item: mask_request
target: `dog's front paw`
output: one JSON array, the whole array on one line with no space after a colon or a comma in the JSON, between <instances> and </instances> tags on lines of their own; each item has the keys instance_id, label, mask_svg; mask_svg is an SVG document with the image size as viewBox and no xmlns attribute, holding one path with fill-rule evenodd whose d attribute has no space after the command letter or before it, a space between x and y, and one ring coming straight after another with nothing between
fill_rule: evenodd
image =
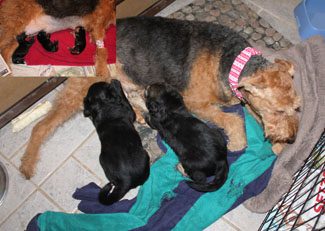
<instances>
[{"instance_id":1,"label":"dog's front paw","mask_svg":"<svg viewBox=\"0 0 325 231\"><path fill-rule=\"evenodd\" d=\"M26 179L29 179L33 177L35 173L34 168L29 161L26 161L22 159L22 162L20 168L19 166L19 170Z\"/></svg>"},{"instance_id":2,"label":"dog's front paw","mask_svg":"<svg viewBox=\"0 0 325 231\"><path fill-rule=\"evenodd\" d=\"M226 130L229 140L227 147L229 151L237 151L241 150L245 148L247 144L246 141L246 136L244 122L239 116L233 115L231 119L231 126L226 129L228 130Z\"/></svg>"},{"instance_id":3,"label":"dog's front paw","mask_svg":"<svg viewBox=\"0 0 325 231\"><path fill-rule=\"evenodd\" d=\"M285 145L284 143L275 143L273 144L272 145L272 151L277 155L279 155L282 151L284 149Z\"/></svg>"}]
</instances>

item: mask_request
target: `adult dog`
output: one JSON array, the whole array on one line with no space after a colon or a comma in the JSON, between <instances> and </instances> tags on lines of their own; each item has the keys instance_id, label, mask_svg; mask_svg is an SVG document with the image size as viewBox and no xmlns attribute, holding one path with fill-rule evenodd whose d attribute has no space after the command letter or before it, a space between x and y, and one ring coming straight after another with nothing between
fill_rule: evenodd
<instances>
[{"instance_id":1,"label":"adult dog","mask_svg":"<svg viewBox=\"0 0 325 231\"><path fill-rule=\"evenodd\" d=\"M58 0L5 0L0 7L0 51L6 62L11 64L11 58L15 50L19 46L15 38L23 33L28 36L36 34L41 31L49 33L69 28L75 28L82 25L90 34L92 41L97 44L96 55L96 59L95 63L97 76L108 76L107 61L107 51L104 47L104 41L105 31L110 24L115 22L115 0L70 0L72 1Z\"/></svg>"},{"instance_id":2,"label":"adult dog","mask_svg":"<svg viewBox=\"0 0 325 231\"><path fill-rule=\"evenodd\" d=\"M209 128L206 124L195 117L187 110L182 97L176 90L169 86L158 84L154 84L145 90L145 99L149 114L144 118L150 127L157 130L161 136L176 153L185 172L193 181L187 181L188 185L192 188L198 191L207 192L215 191L223 185L227 178L229 168L227 161L227 150L226 141L221 131L216 128ZM212 182L207 183L207 177L214 176Z\"/></svg>"},{"instance_id":3,"label":"adult dog","mask_svg":"<svg viewBox=\"0 0 325 231\"><path fill-rule=\"evenodd\" d=\"M84 100L84 116L90 118L96 128L101 144L100 163L109 181L101 190L99 194L99 200L102 204L109 205L119 200L131 189L143 184L148 179L150 168L149 154L143 148L140 137L133 124L136 118L136 116L132 108L124 94L119 80L112 80L110 84L105 82L99 82L92 85L89 90Z\"/></svg>"},{"instance_id":4,"label":"adult dog","mask_svg":"<svg viewBox=\"0 0 325 231\"><path fill-rule=\"evenodd\" d=\"M168 83L182 93L186 107L201 118L215 123L224 130L229 139L228 150L240 150L246 146L246 138L243 120L236 114L222 112L218 106L236 104L240 101L229 85L228 78L234 60L246 47L250 47L249 43L237 33L223 26L203 22L183 21L156 17L150 18L137 17L117 20L117 46L118 70L116 78L120 79L124 89L130 97L133 91L143 92L144 87L157 83ZM300 102L293 85L293 66L290 62L283 60L275 60L275 63L270 63L260 55L251 57L239 77L239 86L237 90L241 92L247 105L263 125L266 137L270 138L277 152L281 151L282 144L294 141L298 127L298 119L296 110L300 107ZM57 127L82 107L82 101L87 89L95 79L69 79L56 102L56 105L48 115L34 127L20 168L21 172L29 179L34 173L36 163L39 157L39 149L42 143ZM139 105L131 100L137 114L141 120Z\"/></svg>"}]
</instances>

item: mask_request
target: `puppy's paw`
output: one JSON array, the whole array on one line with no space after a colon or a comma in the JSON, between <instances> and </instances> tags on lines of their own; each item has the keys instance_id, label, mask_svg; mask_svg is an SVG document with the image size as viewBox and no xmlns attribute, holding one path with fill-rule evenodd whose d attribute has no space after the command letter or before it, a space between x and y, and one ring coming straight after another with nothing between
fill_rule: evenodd
<instances>
[{"instance_id":1,"label":"puppy's paw","mask_svg":"<svg viewBox=\"0 0 325 231\"><path fill-rule=\"evenodd\" d=\"M188 176L185 171L185 170L180 162L179 164L177 164L176 168L184 177L188 177Z\"/></svg>"},{"instance_id":2,"label":"puppy's paw","mask_svg":"<svg viewBox=\"0 0 325 231\"><path fill-rule=\"evenodd\" d=\"M229 125L226 129L226 132L228 136L229 140L227 147L229 151L237 151L241 150L245 148L247 144L246 141L246 136L244 123L243 119L236 115L232 115L231 122L229 122L230 127Z\"/></svg>"}]
</instances>

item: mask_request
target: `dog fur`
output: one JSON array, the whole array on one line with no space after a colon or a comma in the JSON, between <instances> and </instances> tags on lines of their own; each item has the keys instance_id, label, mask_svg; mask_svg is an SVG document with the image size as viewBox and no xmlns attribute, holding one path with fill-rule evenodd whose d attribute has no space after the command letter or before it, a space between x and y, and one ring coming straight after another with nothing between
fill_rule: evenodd
<instances>
[{"instance_id":1,"label":"dog fur","mask_svg":"<svg viewBox=\"0 0 325 231\"><path fill-rule=\"evenodd\" d=\"M171 87L159 84L149 86L145 93L146 104L150 115L145 117L146 121L150 127L157 130L162 138L167 142L177 155L182 166L185 172L193 181L187 181L188 185L192 188L198 191L207 192L215 191L223 185L227 178L229 168L227 161L227 148L226 141L221 131L216 128L209 128L206 124L195 117L187 110L182 97L176 90ZM207 177L215 176L212 182L207 183Z\"/></svg>"},{"instance_id":2,"label":"dog fur","mask_svg":"<svg viewBox=\"0 0 325 231\"><path fill-rule=\"evenodd\" d=\"M0 51L6 62L11 64L11 58L15 50L19 46L16 40L16 36L24 32L27 36L36 34L42 30L49 33L69 28L73 29L79 26L84 27L90 34L92 42L99 40L103 42L105 35L105 31L110 24L115 22L115 0L99 0L93 1L89 0L85 1L81 0L68 1L64 0L53 0L49 1L39 0L6 0L1 4L0 11ZM97 76L108 76L107 61L107 51L105 48L97 47L96 54L96 59L95 63ZM99 54L103 57L98 57Z\"/></svg>"},{"instance_id":3,"label":"dog fur","mask_svg":"<svg viewBox=\"0 0 325 231\"><path fill-rule=\"evenodd\" d=\"M125 91L131 96L134 91L138 95L142 95L145 87L157 83L167 83L181 92L188 109L199 117L212 122L223 128L229 140L227 149L234 150L240 150L246 146L246 138L243 120L237 114L221 112L219 105L232 105L240 102L233 94L227 82L227 77L231 64L240 51L251 44L235 32L223 26L203 22L183 21L156 17L150 18L137 17L117 20L117 72L116 76L121 82ZM240 90L244 95L247 101L247 106L263 125L266 137L270 137L273 147L277 147L277 153L281 153L282 145L293 141L298 128L297 110L301 104L293 85L293 66L290 62L283 60L277 60L273 63L268 62L261 56L254 56L247 64L240 78ZM85 90L96 80L87 78L83 80L69 79L51 112L34 127L33 131L21 164L20 170L28 179L34 174L37 161L39 157L39 148L48 136L62 123L68 119L76 112L81 109L82 99L86 94ZM141 121L141 104L129 99L138 117L138 121Z\"/></svg>"},{"instance_id":4,"label":"dog fur","mask_svg":"<svg viewBox=\"0 0 325 231\"><path fill-rule=\"evenodd\" d=\"M109 181L101 190L99 194L99 200L102 204L109 205L119 200L131 189L143 184L148 178L150 170L149 154L143 148L140 137L133 124L136 118L135 114L123 92L121 84L118 80L112 80L110 84L105 82L99 82L92 85L89 90L84 100L84 116L90 118L96 128L101 144L100 163Z\"/></svg>"}]
</instances>

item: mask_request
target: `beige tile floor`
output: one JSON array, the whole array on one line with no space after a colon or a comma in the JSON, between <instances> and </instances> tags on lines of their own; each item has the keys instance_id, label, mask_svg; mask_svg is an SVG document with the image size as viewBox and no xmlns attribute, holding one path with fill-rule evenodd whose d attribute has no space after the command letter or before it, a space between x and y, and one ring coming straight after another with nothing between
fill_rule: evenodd
<instances>
[{"instance_id":1,"label":"beige tile floor","mask_svg":"<svg viewBox=\"0 0 325 231\"><path fill-rule=\"evenodd\" d=\"M93 126L89 120L85 118L80 113L58 129L55 133L43 146L41 152L41 159L39 163L35 177L30 180L25 180L20 174L18 170L20 163L20 159L24 151L32 128L36 121L23 130L13 134L11 124L9 124L0 130L0 160L6 167L9 174L9 189L3 204L0 207L0 231L20 231L25 229L28 222L35 214L48 210L60 211L72 213L77 212L77 207L78 201L74 200L71 196L75 189L84 185L92 181L100 185L105 183L106 179L98 162L99 146L99 141ZM248 231L257 230L264 218L266 214L255 214L247 210L242 206L238 207L224 216L205 230L224 230L226 231L239 230ZM273 25L278 31L285 30L286 25L278 22L287 21L287 28L291 28L287 37L293 42L297 41L296 30L292 20L292 15L287 14L300 0L281 1L281 3L286 2L286 7L282 11L278 11L275 4L269 4L268 1L252 0L243 0L249 3L254 11L262 15L267 15L269 12L271 16L268 21L274 21ZM169 14L184 6L184 1L177 0L175 4L166 11L160 15ZM47 100L52 101L59 91L60 86L39 101L42 102ZM136 196L137 190L133 190L125 197L130 198ZM188 4L193 0L185 0Z\"/></svg>"}]
</instances>

